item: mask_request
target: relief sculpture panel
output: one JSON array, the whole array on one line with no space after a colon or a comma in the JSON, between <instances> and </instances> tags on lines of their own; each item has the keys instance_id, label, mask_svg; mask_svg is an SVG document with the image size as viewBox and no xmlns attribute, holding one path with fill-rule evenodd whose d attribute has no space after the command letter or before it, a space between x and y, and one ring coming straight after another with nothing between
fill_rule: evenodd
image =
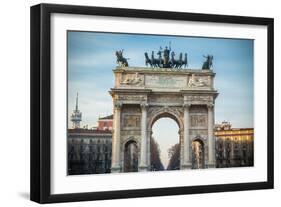
<instances>
[{"instance_id":1,"label":"relief sculpture panel","mask_svg":"<svg viewBox=\"0 0 281 207\"><path fill-rule=\"evenodd\" d=\"M207 115L191 115L190 118L191 127L207 127Z\"/></svg>"},{"instance_id":2,"label":"relief sculpture panel","mask_svg":"<svg viewBox=\"0 0 281 207\"><path fill-rule=\"evenodd\" d=\"M211 80L210 76L197 76L194 74L193 73L189 79L188 84L189 89L190 88L194 88L209 87L211 86Z\"/></svg>"},{"instance_id":3,"label":"relief sculpture panel","mask_svg":"<svg viewBox=\"0 0 281 207\"><path fill-rule=\"evenodd\" d=\"M143 86L144 80L144 75L142 75L138 73L133 73L135 74L128 74L122 75L121 85L136 86Z\"/></svg>"},{"instance_id":4,"label":"relief sculpture panel","mask_svg":"<svg viewBox=\"0 0 281 207\"><path fill-rule=\"evenodd\" d=\"M140 126L140 119L141 119L139 115L124 115L123 120L123 125L124 127L128 127L139 128Z\"/></svg>"}]
</instances>

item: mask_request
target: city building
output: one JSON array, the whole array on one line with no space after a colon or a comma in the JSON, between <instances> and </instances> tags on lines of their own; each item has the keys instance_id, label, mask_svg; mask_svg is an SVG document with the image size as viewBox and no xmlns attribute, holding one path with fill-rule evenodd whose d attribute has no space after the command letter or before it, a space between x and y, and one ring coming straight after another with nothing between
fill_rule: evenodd
<instances>
[{"instance_id":1,"label":"city building","mask_svg":"<svg viewBox=\"0 0 281 207\"><path fill-rule=\"evenodd\" d=\"M112 116L103 117L99 118L98 123L98 127L90 128L89 130L87 126L82 128L80 127L80 123L82 120L82 114L78 108L78 95L77 93L75 110L73 112L70 117L73 124L71 129L68 129L67 141L68 153L68 175L89 174L110 173L111 166L112 140Z\"/></svg>"},{"instance_id":2,"label":"city building","mask_svg":"<svg viewBox=\"0 0 281 207\"><path fill-rule=\"evenodd\" d=\"M113 127L113 115L109 115L109 116L99 118L98 122L98 126L97 129L100 130L108 130L112 131Z\"/></svg>"},{"instance_id":3,"label":"city building","mask_svg":"<svg viewBox=\"0 0 281 207\"><path fill-rule=\"evenodd\" d=\"M112 132L108 130L94 130L88 129L77 128L73 129L68 129L68 175L89 174L110 173L111 163L111 150L112 142L111 144L112 136Z\"/></svg>"},{"instance_id":4,"label":"city building","mask_svg":"<svg viewBox=\"0 0 281 207\"><path fill-rule=\"evenodd\" d=\"M229 122L223 122L215 126L216 149L216 167L220 168L223 167L233 167L254 166L254 128L233 128Z\"/></svg>"}]
</instances>

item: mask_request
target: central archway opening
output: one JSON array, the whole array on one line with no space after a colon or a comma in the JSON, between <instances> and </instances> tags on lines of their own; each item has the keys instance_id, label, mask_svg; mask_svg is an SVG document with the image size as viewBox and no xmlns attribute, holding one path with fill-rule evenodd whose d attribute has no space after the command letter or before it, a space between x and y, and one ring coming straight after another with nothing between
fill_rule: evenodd
<instances>
[{"instance_id":1,"label":"central archway opening","mask_svg":"<svg viewBox=\"0 0 281 207\"><path fill-rule=\"evenodd\" d=\"M164 116L157 118L152 127L151 142L150 150L151 152L151 170L154 171L172 170L176 170L180 169L180 144L179 131L179 127L177 123L173 118Z\"/></svg>"}]
</instances>

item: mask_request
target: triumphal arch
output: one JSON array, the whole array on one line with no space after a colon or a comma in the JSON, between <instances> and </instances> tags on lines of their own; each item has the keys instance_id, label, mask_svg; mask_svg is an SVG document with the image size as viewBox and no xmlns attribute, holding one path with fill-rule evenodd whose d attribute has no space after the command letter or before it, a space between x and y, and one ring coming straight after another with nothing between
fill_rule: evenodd
<instances>
[{"instance_id":1,"label":"triumphal arch","mask_svg":"<svg viewBox=\"0 0 281 207\"><path fill-rule=\"evenodd\" d=\"M215 167L214 113L214 109L215 99L218 94L214 87L214 80L215 74L212 70L194 69L159 68L147 67L134 67L120 66L113 70L115 78L115 84L110 93L113 99L114 111L114 127L112 145L112 172L124 172L124 154L127 142L135 142L138 149L137 159L138 171L150 171L150 141L152 134L152 127L155 121L163 117L169 117L176 121L179 127L180 149L180 169L190 169L192 161L192 141L200 141L204 147L203 156L204 164L204 168Z\"/></svg>"}]
</instances>

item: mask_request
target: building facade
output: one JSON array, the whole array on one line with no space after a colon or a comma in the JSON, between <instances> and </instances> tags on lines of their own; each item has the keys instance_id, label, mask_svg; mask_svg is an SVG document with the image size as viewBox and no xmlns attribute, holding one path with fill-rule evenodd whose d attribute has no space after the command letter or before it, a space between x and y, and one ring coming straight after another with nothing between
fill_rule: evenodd
<instances>
[{"instance_id":1,"label":"building facade","mask_svg":"<svg viewBox=\"0 0 281 207\"><path fill-rule=\"evenodd\" d=\"M81 128L80 123L82 120L82 114L78 108L78 95L77 93L76 104L75 109L71 115L70 118L73 124L71 129L68 129L67 137L68 169L68 175L91 174L110 173L111 169L112 137L112 116L103 117L99 118L98 123L98 127L93 129L89 129L86 127Z\"/></svg>"},{"instance_id":2,"label":"building facade","mask_svg":"<svg viewBox=\"0 0 281 207\"><path fill-rule=\"evenodd\" d=\"M98 122L98 126L97 129L100 130L108 130L112 131L113 127L113 115L109 115L109 116L99 118Z\"/></svg>"},{"instance_id":3,"label":"building facade","mask_svg":"<svg viewBox=\"0 0 281 207\"><path fill-rule=\"evenodd\" d=\"M112 135L111 131L99 130L77 129L68 129L68 175L87 174L91 174L110 173L111 163L111 145Z\"/></svg>"},{"instance_id":4,"label":"building facade","mask_svg":"<svg viewBox=\"0 0 281 207\"><path fill-rule=\"evenodd\" d=\"M254 166L254 128L232 128L230 122L222 122L222 124L216 125L215 131L216 143L216 168L229 167L233 167Z\"/></svg>"}]
</instances>

